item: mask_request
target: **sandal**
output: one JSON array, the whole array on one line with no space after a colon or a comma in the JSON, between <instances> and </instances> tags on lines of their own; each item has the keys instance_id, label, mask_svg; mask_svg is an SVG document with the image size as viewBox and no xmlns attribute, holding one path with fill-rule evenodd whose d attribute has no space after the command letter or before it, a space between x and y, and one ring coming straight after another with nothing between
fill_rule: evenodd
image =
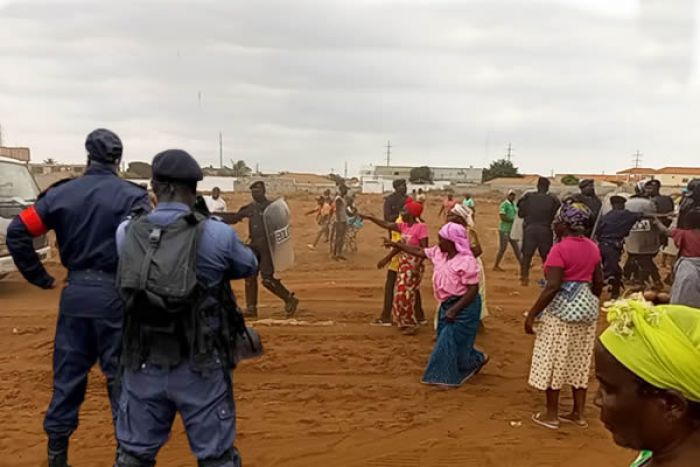
<instances>
[{"instance_id":1,"label":"sandal","mask_svg":"<svg viewBox=\"0 0 700 467\"><path fill-rule=\"evenodd\" d=\"M545 428L553 430L558 430L559 428L559 421L553 422L548 422L541 420L542 413L540 412L539 412L532 415L531 420L536 424Z\"/></svg>"},{"instance_id":2,"label":"sandal","mask_svg":"<svg viewBox=\"0 0 700 467\"><path fill-rule=\"evenodd\" d=\"M563 416L559 416L558 419L560 422L572 424L584 429L589 427L588 422L584 420L576 420Z\"/></svg>"}]
</instances>

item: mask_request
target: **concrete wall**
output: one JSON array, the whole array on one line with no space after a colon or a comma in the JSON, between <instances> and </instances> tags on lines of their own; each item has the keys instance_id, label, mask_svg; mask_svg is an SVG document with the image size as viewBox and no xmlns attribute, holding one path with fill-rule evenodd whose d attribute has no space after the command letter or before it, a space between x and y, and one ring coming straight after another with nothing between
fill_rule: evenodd
<instances>
[{"instance_id":1,"label":"concrete wall","mask_svg":"<svg viewBox=\"0 0 700 467\"><path fill-rule=\"evenodd\" d=\"M482 183L483 169L479 168L440 167L430 167L435 181L465 182ZM415 167L405 166L374 166L371 171L372 175L385 178L392 180L399 179L409 179L411 170Z\"/></svg>"},{"instance_id":2,"label":"concrete wall","mask_svg":"<svg viewBox=\"0 0 700 467\"><path fill-rule=\"evenodd\" d=\"M686 187L690 181L694 178L700 178L700 175L676 174L655 174L653 177L661 182L662 186L671 187Z\"/></svg>"}]
</instances>

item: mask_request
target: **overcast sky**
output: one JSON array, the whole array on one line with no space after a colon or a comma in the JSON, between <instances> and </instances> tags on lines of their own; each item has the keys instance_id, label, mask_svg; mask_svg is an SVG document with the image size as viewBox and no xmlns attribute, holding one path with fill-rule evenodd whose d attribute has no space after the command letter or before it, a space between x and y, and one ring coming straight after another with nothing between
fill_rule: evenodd
<instances>
[{"instance_id":1,"label":"overcast sky","mask_svg":"<svg viewBox=\"0 0 700 467\"><path fill-rule=\"evenodd\" d=\"M696 26L698 13L694 0L346 0L52 1L0 0L0 120L6 145L31 146L34 161L52 157L62 162L84 161L83 139L91 129L102 126L115 130L125 142L125 160L150 160L158 151L175 146L190 151L203 165L218 164L218 132L223 131L224 160L242 159L265 170L341 172L346 160L352 173L371 163L383 163L387 139L392 141L392 162L405 165L482 166L503 155L510 141L521 172L613 172L631 165L633 151L642 150L644 166L699 165L700 124Z\"/></svg>"}]
</instances>

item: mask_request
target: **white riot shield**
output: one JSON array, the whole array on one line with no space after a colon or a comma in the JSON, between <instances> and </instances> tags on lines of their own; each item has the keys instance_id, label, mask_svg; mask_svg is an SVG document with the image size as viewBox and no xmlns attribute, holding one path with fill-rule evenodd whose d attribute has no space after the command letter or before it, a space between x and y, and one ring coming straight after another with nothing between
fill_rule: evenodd
<instances>
[{"instance_id":1,"label":"white riot shield","mask_svg":"<svg viewBox=\"0 0 700 467\"><path fill-rule=\"evenodd\" d=\"M654 254L658 253L660 246L660 233L651 219L645 218L639 221L635 224L626 240L625 244L627 252L633 254ZM626 209L634 213L652 214L656 214L656 208L654 204L650 199L638 197L629 198L626 204Z\"/></svg>"},{"instance_id":2,"label":"white riot shield","mask_svg":"<svg viewBox=\"0 0 700 467\"><path fill-rule=\"evenodd\" d=\"M275 271L283 271L291 268L294 264L295 258L292 239L291 240L290 225L291 213L287 204L283 198L279 198L270 204L263 213L263 219L266 230L268 243L274 265Z\"/></svg>"}]
</instances>

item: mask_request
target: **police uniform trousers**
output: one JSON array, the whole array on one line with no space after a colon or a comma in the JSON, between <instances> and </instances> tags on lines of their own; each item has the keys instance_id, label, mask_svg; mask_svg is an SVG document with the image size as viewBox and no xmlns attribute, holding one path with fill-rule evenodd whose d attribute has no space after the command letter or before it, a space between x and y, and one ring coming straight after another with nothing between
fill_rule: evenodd
<instances>
[{"instance_id":1,"label":"police uniform trousers","mask_svg":"<svg viewBox=\"0 0 700 467\"><path fill-rule=\"evenodd\" d=\"M245 279L245 289L247 308L251 310L257 309L258 297L258 275L262 276L262 283L265 288L281 299L286 302L290 299L291 293L284 286L279 279L274 277L274 266L271 253L267 244L253 243L249 245L258 259L259 267L257 274Z\"/></svg>"},{"instance_id":2,"label":"police uniform trousers","mask_svg":"<svg viewBox=\"0 0 700 467\"><path fill-rule=\"evenodd\" d=\"M119 403L119 415L117 423L117 438L119 445L117 466L152 466L160 449L168 440L176 413L180 413L184 425L191 450L201 466L222 467L240 467L240 458L233 446L236 434L235 407L230 372L221 367L195 371L188 361L172 368L145 363L137 370L125 369L121 380L122 385Z\"/></svg>"},{"instance_id":3,"label":"police uniform trousers","mask_svg":"<svg viewBox=\"0 0 700 467\"><path fill-rule=\"evenodd\" d=\"M620 263L623 251L623 241L600 240L599 246L601 251L604 279L607 281L613 281L621 284L623 272Z\"/></svg>"},{"instance_id":4,"label":"police uniform trousers","mask_svg":"<svg viewBox=\"0 0 700 467\"><path fill-rule=\"evenodd\" d=\"M549 226L539 225L529 225L524 228L523 235L522 252L521 275L521 279L528 279L532 260L535 252L538 251L543 263L552 247L554 239L552 230Z\"/></svg>"},{"instance_id":5,"label":"police uniform trousers","mask_svg":"<svg viewBox=\"0 0 700 467\"><path fill-rule=\"evenodd\" d=\"M63 291L54 341L53 366L54 385L52 398L44 420L44 429L48 436L50 449L61 452L67 448L70 436L77 429L79 421L79 409L85 397L89 372L94 364L98 362L106 378L112 413L113 422L116 420L118 395L115 389L115 380L118 370L122 333L122 320L120 302L113 287L113 276L95 272L71 272L69 276L69 284ZM84 310L77 310L75 304L80 298L84 306Z\"/></svg>"}]
</instances>

